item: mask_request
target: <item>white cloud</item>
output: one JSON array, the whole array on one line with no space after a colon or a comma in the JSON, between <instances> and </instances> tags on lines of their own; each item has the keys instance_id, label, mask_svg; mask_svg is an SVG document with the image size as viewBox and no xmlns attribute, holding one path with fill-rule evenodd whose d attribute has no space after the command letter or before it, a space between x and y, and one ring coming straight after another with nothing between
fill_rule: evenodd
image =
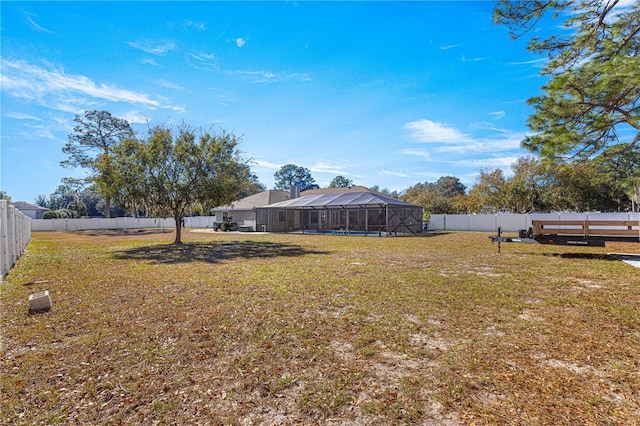
<instances>
[{"instance_id":1,"label":"white cloud","mask_svg":"<svg viewBox=\"0 0 640 426\"><path fill-rule=\"evenodd\" d=\"M488 59L487 57L481 57L467 58L464 54L461 59L463 63L464 62L477 62L484 61Z\"/></svg>"},{"instance_id":2,"label":"white cloud","mask_svg":"<svg viewBox=\"0 0 640 426\"><path fill-rule=\"evenodd\" d=\"M273 163L266 160L259 160L261 159L255 160L250 161L257 166L269 169L278 170L282 167L282 164Z\"/></svg>"},{"instance_id":3,"label":"white cloud","mask_svg":"<svg viewBox=\"0 0 640 426\"><path fill-rule=\"evenodd\" d=\"M156 61L152 58L144 58L139 61L143 64L146 64L151 65L157 67L161 67L161 65Z\"/></svg>"},{"instance_id":4,"label":"white cloud","mask_svg":"<svg viewBox=\"0 0 640 426\"><path fill-rule=\"evenodd\" d=\"M350 174L346 170L350 165L345 161L320 160L313 165L309 167L309 170L315 173L326 173L330 174L347 176Z\"/></svg>"},{"instance_id":5,"label":"white cloud","mask_svg":"<svg viewBox=\"0 0 640 426\"><path fill-rule=\"evenodd\" d=\"M239 37L236 39L235 40L237 47L241 48L242 47L246 44L246 41L241 37Z\"/></svg>"},{"instance_id":6,"label":"white cloud","mask_svg":"<svg viewBox=\"0 0 640 426\"><path fill-rule=\"evenodd\" d=\"M498 120L502 119L506 115L505 111L500 110L502 111L498 111L490 112L489 115L491 116L495 119Z\"/></svg>"},{"instance_id":7,"label":"white cloud","mask_svg":"<svg viewBox=\"0 0 640 426\"><path fill-rule=\"evenodd\" d=\"M120 102L142 105L152 108L172 108L172 105L163 105L157 100L144 93L121 88L114 85L95 82L83 75L70 75L65 73L63 69L45 68L20 60L16 61L3 60L0 81L3 92L10 96L57 110L75 113L79 113L86 109L96 108L103 101Z\"/></svg>"},{"instance_id":8,"label":"white cloud","mask_svg":"<svg viewBox=\"0 0 640 426\"><path fill-rule=\"evenodd\" d=\"M185 87L180 85L176 83L170 82L163 79L158 79L160 80L156 80L156 83L163 87L176 90L181 90L179 91L185 90Z\"/></svg>"},{"instance_id":9,"label":"white cloud","mask_svg":"<svg viewBox=\"0 0 640 426\"><path fill-rule=\"evenodd\" d=\"M463 160L456 162L459 164L465 166L465 165L477 167L482 167L506 169L510 169L511 165L517 162L518 157L514 156L503 156L499 157L479 158L475 159Z\"/></svg>"},{"instance_id":10,"label":"white cloud","mask_svg":"<svg viewBox=\"0 0 640 426\"><path fill-rule=\"evenodd\" d=\"M216 55L209 53L190 53L188 56L189 63L195 68L200 70L215 71L220 71L218 64L219 59Z\"/></svg>"},{"instance_id":11,"label":"white cloud","mask_svg":"<svg viewBox=\"0 0 640 426\"><path fill-rule=\"evenodd\" d=\"M38 31L50 34L55 34L55 33L37 24L31 17L31 16L35 16L37 15L32 15L28 13L27 12L26 17L27 21Z\"/></svg>"},{"instance_id":12,"label":"white cloud","mask_svg":"<svg viewBox=\"0 0 640 426\"><path fill-rule=\"evenodd\" d=\"M503 152L520 148L521 141L526 137L526 134L518 132L511 132L505 129L499 128L490 123L480 122L473 125L477 128L499 132L499 136L495 138L475 138L456 129L446 124L434 122L426 119L416 121L407 123L402 128L409 131L411 137L415 142L426 143L433 145L429 152L433 153L456 153ZM412 154L417 154L420 150L413 150Z\"/></svg>"},{"instance_id":13,"label":"white cloud","mask_svg":"<svg viewBox=\"0 0 640 426\"><path fill-rule=\"evenodd\" d=\"M444 45L439 48L441 50L447 50L459 47L462 44L452 44L450 45Z\"/></svg>"},{"instance_id":14,"label":"white cloud","mask_svg":"<svg viewBox=\"0 0 640 426\"><path fill-rule=\"evenodd\" d=\"M196 21L188 20L184 20L186 21L183 21L184 26L190 28L194 28L199 31L204 31L206 30L206 26L204 23Z\"/></svg>"},{"instance_id":15,"label":"white cloud","mask_svg":"<svg viewBox=\"0 0 640 426\"><path fill-rule=\"evenodd\" d=\"M133 41L131 42L127 42L128 45L133 48L151 54L158 56L164 56L167 52L175 49L177 47L173 41L162 42L146 41Z\"/></svg>"},{"instance_id":16,"label":"white cloud","mask_svg":"<svg viewBox=\"0 0 640 426\"><path fill-rule=\"evenodd\" d=\"M126 120L130 123L134 123L143 124L148 123L152 120L143 113L139 111L129 111L120 117Z\"/></svg>"},{"instance_id":17,"label":"white cloud","mask_svg":"<svg viewBox=\"0 0 640 426\"><path fill-rule=\"evenodd\" d=\"M410 131L411 136L416 142L427 143L461 143L470 141L470 138L456 129L444 123L440 123L425 119L411 122L405 124L402 129Z\"/></svg>"},{"instance_id":18,"label":"white cloud","mask_svg":"<svg viewBox=\"0 0 640 426\"><path fill-rule=\"evenodd\" d=\"M540 59L528 60L530 61L514 62L510 62L509 65L542 65L548 62L548 58L538 58Z\"/></svg>"},{"instance_id":19,"label":"white cloud","mask_svg":"<svg viewBox=\"0 0 640 426\"><path fill-rule=\"evenodd\" d=\"M405 149L400 152L405 155L421 157L427 159L431 159L431 155L428 151L411 149Z\"/></svg>"},{"instance_id":20,"label":"white cloud","mask_svg":"<svg viewBox=\"0 0 640 426\"><path fill-rule=\"evenodd\" d=\"M383 169L382 171L381 169L381 173L385 175L398 177L407 178L412 177L408 174L403 172L396 171L392 171Z\"/></svg>"},{"instance_id":21,"label":"white cloud","mask_svg":"<svg viewBox=\"0 0 640 426\"><path fill-rule=\"evenodd\" d=\"M253 83L276 83L288 81L303 81L301 82L311 81L310 75L306 73L276 73L269 71L253 71L237 70L235 71L226 71L227 74L232 75L236 75L251 78Z\"/></svg>"},{"instance_id":22,"label":"white cloud","mask_svg":"<svg viewBox=\"0 0 640 426\"><path fill-rule=\"evenodd\" d=\"M42 119L28 114L20 113L13 113L11 112L6 114L7 117L20 120L27 120L42 121Z\"/></svg>"}]
</instances>

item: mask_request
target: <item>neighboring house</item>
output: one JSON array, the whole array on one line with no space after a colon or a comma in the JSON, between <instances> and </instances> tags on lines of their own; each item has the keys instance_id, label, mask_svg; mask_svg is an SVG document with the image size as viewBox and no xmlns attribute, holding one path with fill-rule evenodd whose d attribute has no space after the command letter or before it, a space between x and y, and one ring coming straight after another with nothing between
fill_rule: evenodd
<instances>
[{"instance_id":1,"label":"neighboring house","mask_svg":"<svg viewBox=\"0 0 640 426\"><path fill-rule=\"evenodd\" d=\"M33 219L42 219L43 213L50 210L50 209L39 206L26 202L20 201L15 202L10 203L25 215Z\"/></svg>"},{"instance_id":2,"label":"neighboring house","mask_svg":"<svg viewBox=\"0 0 640 426\"><path fill-rule=\"evenodd\" d=\"M272 232L298 232L376 235L415 235L422 232L422 208L371 190L361 186L344 187L303 191L299 198L294 198L262 207L256 207L256 229Z\"/></svg>"},{"instance_id":3,"label":"neighboring house","mask_svg":"<svg viewBox=\"0 0 640 426\"><path fill-rule=\"evenodd\" d=\"M256 218L255 208L264 206L287 200L291 197L290 192L284 191L268 190L244 198L234 202L229 205L219 206L212 209L212 214L215 215L218 222L222 222L229 217L234 222L238 223L239 227L254 231L256 230L255 224Z\"/></svg>"}]
</instances>

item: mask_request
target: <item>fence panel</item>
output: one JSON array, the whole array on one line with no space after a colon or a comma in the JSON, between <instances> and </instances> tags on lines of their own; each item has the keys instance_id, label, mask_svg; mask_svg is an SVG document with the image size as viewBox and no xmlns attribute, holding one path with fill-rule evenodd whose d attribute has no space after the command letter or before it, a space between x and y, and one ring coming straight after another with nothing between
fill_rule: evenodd
<instances>
[{"instance_id":1,"label":"fence panel","mask_svg":"<svg viewBox=\"0 0 640 426\"><path fill-rule=\"evenodd\" d=\"M496 231L498 227L496 215L469 215L469 230L489 232L490 231Z\"/></svg>"},{"instance_id":2,"label":"fence panel","mask_svg":"<svg viewBox=\"0 0 640 426\"><path fill-rule=\"evenodd\" d=\"M9 204L7 200L0 200L0 236L1 240L0 253L0 279L6 275L23 253L31 238L31 219Z\"/></svg>"},{"instance_id":3,"label":"fence panel","mask_svg":"<svg viewBox=\"0 0 640 426\"><path fill-rule=\"evenodd\" d=\"M121 217L107 219L103 218L83 219L42 219L32 220L31 231L67 231L90 230L127 229L160 228L175 228L175 220L172 218L146 218ZM212 228L216 219L215 216L201 217L184 217L184 226L187 228Z\"/></svg>"},{"instance_id":4,"label":"fence panel","mask_svg":"<svg viewBox=\"0 0 640 426\"><path fill-rule=\"evenodd\" d=\"M640 220L640 213L587 213L556 212L552 213L510 214L505 214L501 213L497 214L449 215L431 215L429 221L429 230L434 231L466 231L497 232L498 226L505 232L516 232L523 229L527 229L532 226L532 220Z\"/></svg>"}]
</instances>

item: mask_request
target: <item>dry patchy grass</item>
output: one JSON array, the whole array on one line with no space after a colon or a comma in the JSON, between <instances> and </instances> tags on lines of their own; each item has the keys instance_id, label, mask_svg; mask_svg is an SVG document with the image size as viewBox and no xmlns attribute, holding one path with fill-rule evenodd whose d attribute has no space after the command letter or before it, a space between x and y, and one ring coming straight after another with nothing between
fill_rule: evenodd
<instances>
[{"instance_id":1,"label":"dry patchy grass","mask_svg":"<svg viewBox=\"0 0 640 426\"><path fill-rule=\"evenodd\" d=\"M451 233L419 238L374 238L324 236L187 233L184 245L174 246L170 234L150 233L34 233L27 252L1 285L1 383L0 422L7 424L332 424L361 425L414 424L435 425L498 424L640 424L640 276L638 269L606 257L607 249L504 244L501 255L483 233ZM44 314L28 315L27 295L47 289L52 294L53 310ZM617 251L638 251L638 246L616 247Z\"/></svg>"}]
</instances>

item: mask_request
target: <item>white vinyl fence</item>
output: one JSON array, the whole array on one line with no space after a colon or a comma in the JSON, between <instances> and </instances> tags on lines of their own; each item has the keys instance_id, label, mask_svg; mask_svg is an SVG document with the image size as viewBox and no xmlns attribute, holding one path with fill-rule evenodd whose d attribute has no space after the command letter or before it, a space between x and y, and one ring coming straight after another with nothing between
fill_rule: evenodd
<instances>
[{"instance_id":1,"label":"white vinyl fence","mask_svg":"<svg viewBox=\"0 0 640 426\"><path fill-rule=\"evenodd\" d=\"M31 219L9 204L7 200L0 200L0 236L1 240L0 259L0 280L6 275L23 253L31 238Z\"/></svg>"},{"instance_id":2,"label":"white vinyl fence","mask_svg":"<svg viewBox=\"0 0 640 426\"><path fill-rule=\"evenodd\" d=\"M175 222L173 218L144 218L121 217L106 219L102 218L84 219L44 219L32 220L31 231L71 231L94 230L120 229L167 228L175 228ZM184 217L184 228L212 228L216 218L215 216L199 216L197 217Z\"/></svg>"},{"instance_id":3,"label":"white vinyl fence","mask_svg":"<svg viewBox=\"0 0 640 426\"><path fill-rule=\"evenodd\" d=\"M505 232L516 232L523 229L527 229L532 226L532 220L640 220L640 213L565 213L559 212L557 213L505 214L507 213L489 214L439 215L431 215L429 221L428 229L432 231L474 231L497 232L499 227Z\"/></svg>"}]
</instances>

